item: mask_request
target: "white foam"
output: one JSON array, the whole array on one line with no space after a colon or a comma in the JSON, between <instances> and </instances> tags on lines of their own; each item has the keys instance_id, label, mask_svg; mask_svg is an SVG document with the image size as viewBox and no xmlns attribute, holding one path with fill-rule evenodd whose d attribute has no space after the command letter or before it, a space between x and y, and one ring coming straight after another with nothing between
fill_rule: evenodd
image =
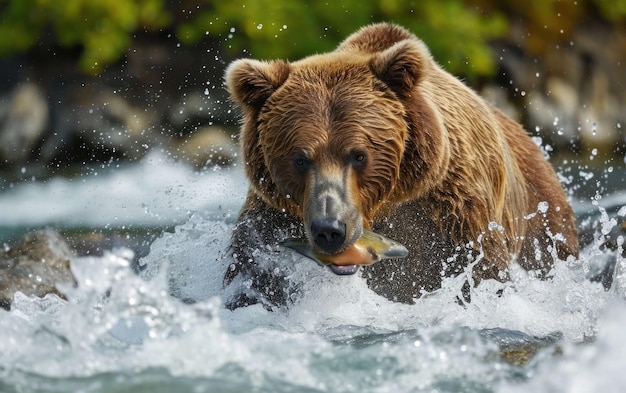
<instances>
[{"instance_id":1,"label":"white foam","mask_svg":"<svg viewBox=\"0 0 626 393\"><path fill-rule=\"evenodd\" d=\"M48 225L55 224L89 226L119 226L136 224L147 225L170 225L183 223L195 212L207 211L219 215L236 213L243 202L245 195L246 182L240 165L227 169L219 169L196 172L182 163L173 161L163 154L155 151L149 154L137 164L117 171L105 171L101 174L71 179L58 177L43 182L21 183L11 188L10 192L0 193L0 206L10 206L10 210L5 208L0 216L0 226L33 225Z\"/></svg>"},{"instance_id":2,"label":"white foam","mask_svg":"<svg viewBox=\"0 0 626 393\"><path fill-rule=\"evenodd\" d=\"M135 275L129 267L132 253L125 249L114 250L101 257L87 257L72 259L72 268L79 287L64 287L68 302L52 296L40 300L18 295L11 313L0 311L0 366L59 378L165 367L172 375L239 378L254 387L269 379L308 388L332 391L351 391L344 386L348 380L354 389L385 392L422 390L438 382L458 379L478 384L497 384L506 392L517 386L502 382L501 364L489 360L495 344L480 340L475 330L496 327L541 336L561 331L565 338L565 358L545 358L528 384L532 388L550 385L554 374L569 378L576 374L581 386L598 373L608 380L604 386L593 381L593 389L622 382L619 372L614 371L613 363L622 361L626 345L620 328L626 320L622 293L606 291L585 279L585 263L596 253L586 250L581 261L559 262L552 280L540 281L514 269L511 283L484 282L472 292L472 302L462 307L457 302L464 278L445 279L443 289L420 299L413 305L393 303L373 293L359 276L339 276L292 252L271 254L291 279L303 282L301 298L288 308L269 312L259 305L229 311L222 306L222 276L230 261L225 250L233 225L195 215L189 221L154 241L149 255L143 259L147 281ZM396 333L404 334L356 347L333 344L333 340L348 341L373 333ZM200 300L188 305L168 295L172 289L179 298ZM561 381L560 391L572 391L575 386ZM597 337L597 343L579 344L589 336ZM387 378L386 373L394 373L394 379Z\"/></svg>"},{"instance_id":3,"label":"white foam","mask_svg":"<svg viewBox=\"0 0 626 393\"><path fill-rule=\"evenodd\" d=\"M550 392L559 393L563 392L588 393L604 392L609 393L622 393L626 388L626 375L623 369L626 350L626 335L624 335L624 327L626 323L626 306L622 301L612 303L602 310L597 329L598 333L596 341L592 344L566 343L563 347L563 353L558 361L545 363L529 381L520 385L509 383L502 384L499 390L503 392Z\"/></svg>"},{"instance_id":4,"label":"white foam","mask_svg":"<svg viewBox=\"0 0 626 393\"><path fill-rule=\"evenodd\" d=\"M310 331L342 325L360 325L382 329L401 330L433 325L464 326L478 329L497 327L525 332L532 335L544 336L554 332L562 332L568 340L580 341L595 334L595 327L598 314L613 295L604 291L600 284L590 282L586 277L587 261L559 261L555 267L553 279L544 281L528 276L521 269L513 270L513 281L505 283L486 281L472 291L472 303L460 307L457 303L465 277L445 279L441 290L423 297L413 305L395 303L374 294L359 276L337 276L307 259L287 250L272 253L267 257L292 281L302 283L301 296L288 310L269 313L260 319L256 312L249 328L262 324L288 326L292 329ZM231 228L222 222L207 221L195 216L186 224L178 227L175 234L167 234L153 243L150 254L142 261L149 266L149 272L162 264L167 264L169 282L178 297L199 300L220 295L222 276L230 260L225 253ZM244 315L251 311L243 309L233 312L240 326L232 327L237 330L246 330ZM590 259L595 256L584 253Z\"/></svg>"},{"instance_id":5,"label":"white foam","mask_svg":"<svg viewBox=\"0 0 626 393\"><path fill-rule=\"evenodd\" d=\"M6 376L16 370L58 378L159 367L174 375L233 378L257 387L269 379L324 391L418 391L433 387L437 380L455 380L497 384L501 391L544 391L546 386L557 392L618 391L626 385L621 369L626 351L622 328L626 320L626 261L618 256L614 288L609 292L586 278L590 269L615 254L600 248L601 236L614 228L617 222L599 208L598 239L582 251L580 260L556 263L552 280L541 281L513 268L511 283L484 281L472 291L472 302L461 307L458 303L465 277L445 279L443 288L418 300L415 305L396 304L373 293L359 276L339 276L290 251L271 253L268 261L302 286L298 300L288 308L269 312L259 305L228 311L222 305L222 277L230 261L227 250L233 221L220 216L236 213L247 189L240 170L197 173L155 155L135 167L115 174L80 180L52 180L42 185L24 185L0 197L0 205L13 206L0 216L0 225L80 220L82 224L107 225L118 223L182 222L173 233L165 233L153 243L149 254L140 261L145 267L142 279L130 270L131 251L117 248L101 257L76 258L70 262L79 286L61 288L69 300L50 295L41 300L16 294L12 312L0 311L0 368ZM503 365L488 355L496 348L480 340L475 330L490 328L513 329L538 337L561 331L564 337L564 357L543 357L533 370L528 383L501 382ZM372 333L400 335L359 345L336 345L334 341L349 342ZM177 299L196 300L196 304L186 304ZM587 337L596 339L584 344Z\"/></svg>"}]
</instances>

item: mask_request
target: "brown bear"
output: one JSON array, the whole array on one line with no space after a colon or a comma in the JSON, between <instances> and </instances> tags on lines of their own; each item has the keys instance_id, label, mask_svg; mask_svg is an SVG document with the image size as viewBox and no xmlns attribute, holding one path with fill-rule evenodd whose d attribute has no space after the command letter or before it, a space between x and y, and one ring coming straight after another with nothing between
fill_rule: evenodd
<instances>
[{"instance_id":1,"label":"brown bear","mask_svg":"<svg viewBox=\"0 0 626 393\"><path fill-rule=\"evenodd\" d=\"M579 247L573 212L552 167L523 128L435 63L424 43L402 27L383 23L366 26L347 38L335 51L311 56L295 62L242 59L233 62L226 71L226 86L243 113L241 140L243 159L250 187L232 237L232 262L223 280L227 287L239 276L240 288L227 304L230 309L261 301L266 307L288 303L290 295L278 270L262 267L263 252L275 252L284 237L304 237L319 254L339 254L357 240L366 228L404 244L409 251L408 257L362 267L362 276L372 290L394 301L412 303L416 298L441 286L442 278L467 272L470 285L485 279L507 280L507 266L514 261L544 278L557 258L577 257Z\"/></svg>"}]
</instances>

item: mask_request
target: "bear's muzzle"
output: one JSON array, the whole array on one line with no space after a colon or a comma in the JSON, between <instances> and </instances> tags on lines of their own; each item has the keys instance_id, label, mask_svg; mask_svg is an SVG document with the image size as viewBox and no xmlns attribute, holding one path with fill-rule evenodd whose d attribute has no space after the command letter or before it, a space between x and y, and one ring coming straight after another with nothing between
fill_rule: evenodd
<instances>
[{"instance_id":1,"label":"bear's muzzle","mask_svg":"<svg viewBox=\"0 0 626 393\"><path fill-rule=\"evenodd\" d=\"M322 254L331 255L337 254L343 251L352 244L361 236L363 228L361 213L351 194L348 169L334 168L334 170L314 170L309 179L308 191L304 203L304 223L307 236L312 247Z\"/></svg>"}]
</instances>

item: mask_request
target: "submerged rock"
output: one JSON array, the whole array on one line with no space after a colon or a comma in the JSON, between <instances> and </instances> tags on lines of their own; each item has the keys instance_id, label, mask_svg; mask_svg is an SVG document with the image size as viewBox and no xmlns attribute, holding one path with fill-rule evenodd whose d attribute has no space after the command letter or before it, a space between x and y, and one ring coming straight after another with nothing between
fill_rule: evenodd
<instances>
[{"instance_id":1,"label":"submerged rock","mask_svg":"<svg viewBox=\"0 0 626 393\"><path fill-rule=\"evenodd\" d=\"M171 148L173 155L189 163L195 168L199 170L203 168L217 165L223 167L231 165L236 159L239 148L235 141L231 136L231 133L221 127L213 126L207 126L199 129L189 136L185 137L182 141L174 142Z\"/></svg>"},{"instance_id":2,"label":"submerged rock","mask_svg":"<svg viewBox=\"0 0 626 393\"><path fill-rule=\"evenodd\" d=\"M543 337L536 337L519 331L497 328L480 330L480 335L489 341L496 343L499 349L499 357L508 363L515 366L522 366L526 365L541 351L546 351L554 355L560 355L563 351L560 345L563 340L563 334L556 332Z\"/></svg>"},{"instance_id":3,"label":"submerged rock","mask_svg":"<svg viewBox=\"0 0 626 393\"><path fill-rule=\"evenodd\" d=\"M32 295L42 297L51 293L63 297L56 287L57 284L62 283L75 285L75 280L70 270L70 258L74 255L69 246L59 233L49 229L32 232L24 236L19 243L0 251L0 307L9 309L15 292L20 292L28 296Z\"/></svg>"}]
</instances>

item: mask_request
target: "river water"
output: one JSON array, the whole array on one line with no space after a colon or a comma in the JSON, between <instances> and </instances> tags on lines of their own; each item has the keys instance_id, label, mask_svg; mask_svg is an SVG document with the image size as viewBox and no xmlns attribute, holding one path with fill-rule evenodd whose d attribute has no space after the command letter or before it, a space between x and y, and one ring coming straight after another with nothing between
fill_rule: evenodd
<instances>
[{"instance_id":1,"label":"river water","mask_svg":"<svg viewBox=\"0 0 626 393\"><path fill-rule=\"evenodd\" d=\"M539 281L514 268L511 283L484 282L473 290L471 304L457 303L464 277L446 279L442 289L418 300L415 305L394 304L372 293L358 276L337 276L290 251L275 256L290 266L290 274L304 283L301 298L288 309L270 312L257 305L229 312L222 304L221 278L229 260L224 257L230 231L247 187L240 166L197 173L155 152L137 164L113 170L96 168L83 177L4 185L0 196L2 241L30 228L41 226L117 228L138 227L170 228L152 243L148 254L139 259L140 275L133 272L134 252L121 246L98 256L75 257L70 263L79 286L61 288L68 300L49 295L41 300L17 294L11 312L0 310L0 392L550 392L626 392L626 261L623 257L624 232L618 228L626 215L626 188L624 162L602 164L596 169L577 163L560 162L560 171L585 234L586 244L578 261L558 262L551 280ZM616 267L609 290L588 278L613 261ZM612 249L604 248L605 235L611 236Z\"/></svg>"}]
</instances>

